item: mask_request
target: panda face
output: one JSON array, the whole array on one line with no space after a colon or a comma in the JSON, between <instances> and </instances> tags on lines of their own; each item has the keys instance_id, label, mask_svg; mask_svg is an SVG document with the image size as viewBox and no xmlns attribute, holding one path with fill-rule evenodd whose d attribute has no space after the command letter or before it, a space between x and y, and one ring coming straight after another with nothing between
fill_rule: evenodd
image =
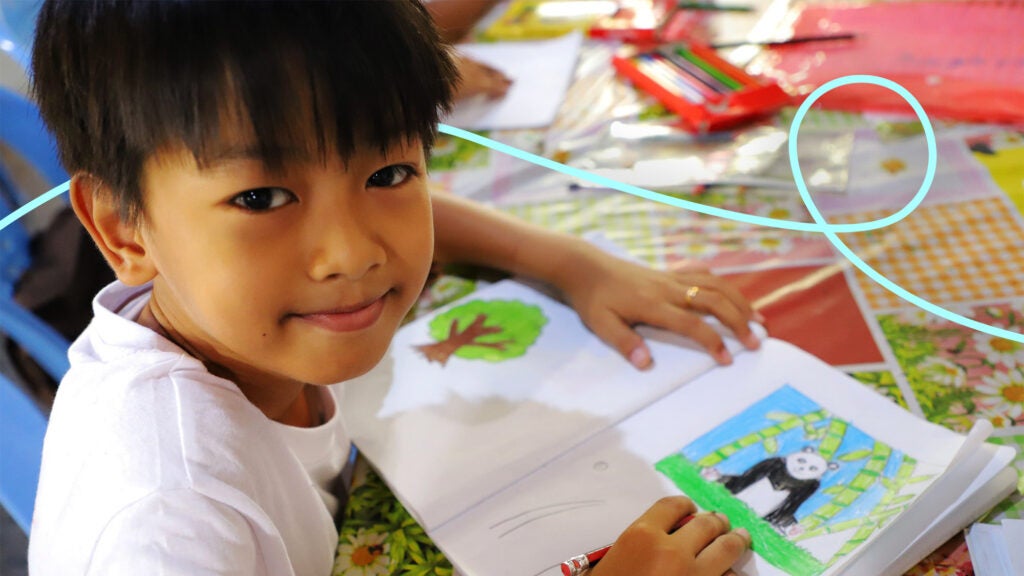
<instances>
[{"instance_id":1,"label":"panda face","mask_svg":"<svg viewBox=\"0 0 1024 576\"><path fill-rule=\"evenodd\" d=\"M800 452L786 456L786 467L788 472L793 478L801 480L807 480L820 479L829 468L829 466L825 459L816 453L812 452Z\"/></svg>"}]
</instances>

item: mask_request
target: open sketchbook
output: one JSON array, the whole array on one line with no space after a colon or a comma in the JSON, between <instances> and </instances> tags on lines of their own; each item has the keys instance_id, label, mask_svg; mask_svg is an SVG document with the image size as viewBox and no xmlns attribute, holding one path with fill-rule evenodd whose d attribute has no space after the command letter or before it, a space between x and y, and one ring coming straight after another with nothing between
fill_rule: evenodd
<instances>
[{"instance_id":1,"label":"open sketchbook","mask_svg":"<svg viewBox=\"0 0 1024 576\"><path fill-rule=\"evenodd\" d=\"M740 575L896 574L907 568L1013 490L1012 449L983 443L992 428L983 422L965 437L921 420L852 379L788 344L768 338L758 352L744 352L735 340L727 342L737 361L728 368L716 368L709 356L687 340L655 331L646 332L656 364L652 371L638 372L586 330L573 310L522 284L503 280L400 329L387 356L373 372L346 384L342 408L352 439L460 572L468 575L557 576L561 561L609 543L660 496L685 493L703 509L722 511L753 534L753 550L735 568Z\"/></svg>"}]
</instances>

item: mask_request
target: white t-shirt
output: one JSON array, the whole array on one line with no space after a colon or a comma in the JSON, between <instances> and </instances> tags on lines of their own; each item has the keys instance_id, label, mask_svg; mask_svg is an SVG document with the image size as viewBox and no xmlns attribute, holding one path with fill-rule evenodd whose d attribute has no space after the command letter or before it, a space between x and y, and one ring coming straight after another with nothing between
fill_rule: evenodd
<instances>
[{"instance_id":1,"label":"white t-shirt","mask_svg":"<svg viewBox=\"0 0 1024 576\"><path fill-rule=\"evenodd\" d=\"M333 414L325 425L306 430L271 421L246 399L234 383L208 373L203 364L157 333L133 321L148 301L150 287L131 288L116 282L99 293L93 303L95 319L70 348L71 369L60 384L48 426L30 538L29 565L32 576L120 575L209 575L326 576L331 572L338 535L332 517L339 503L328 491L347 460L350 448L336 404L338 393L329 388Z\"/></svg>"}]
</instances>

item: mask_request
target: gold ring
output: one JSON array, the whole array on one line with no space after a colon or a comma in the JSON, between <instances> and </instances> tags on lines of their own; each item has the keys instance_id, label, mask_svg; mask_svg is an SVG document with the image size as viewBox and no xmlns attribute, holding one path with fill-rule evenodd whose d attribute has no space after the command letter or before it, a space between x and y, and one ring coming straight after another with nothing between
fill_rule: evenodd
<instances>
[{"instance_id":1,"label":"gold ring","mask_svg":"<svg viewBox=\"0 0 1024 576\"><path fill-rule=\"evenodd\" d=\"M685 296L685 301L687 305L692 305L694 300L700 292L700 286L692 286L687 289Z\"/></svg>"}]
</instances>

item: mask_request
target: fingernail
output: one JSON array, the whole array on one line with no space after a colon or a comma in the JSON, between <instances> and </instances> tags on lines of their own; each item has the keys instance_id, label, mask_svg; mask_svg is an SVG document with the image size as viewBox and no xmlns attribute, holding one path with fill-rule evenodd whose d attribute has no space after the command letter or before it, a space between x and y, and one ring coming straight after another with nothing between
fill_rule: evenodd
<instances>
[{"instance_id":1,"label":"fingernail","mask_svg":"<svg viewBox=\"0 0 1024 576\"><path fill-rule=\"evenodd\" d=\"M766 322L766 318L759 312L755 310L753 313L752 318L757 322L761 324L763 324Z\"/></svg>"},{"instance_id":2,"label":"fingernail","mask_svg":"<svg viewBox=\"0 0 1024 576\"><path fill-rule=\"evenodd\" d=\"M750 533L747 529L741 527L735 530L734 532L739 535L747 541L748 545L752 540Z\"/></svg>"},{"instance_id":3,"label":"fingernail","mask_svg":"<svg viewBox=\"0 0 1024 576\"><path fill-rule=\"evenodd\" d=\"M639 369L644 369L650 364L651 360L650 354L645 346L639 346L630 353L629 358L630 363L635 367Z\"/></svg>"},{"instance_id":4,"label":"fingernail","mask_svg":"<svg viewBox=\"0 0 1024 576\"><path fill-rule=\"evenodd\" d=\"M727 526L731 523L730 522L728 518L725 514L718 512L714 512L715 517L716 516L724 522Z\"/></svg>"},{"instance_id":5,"label":"fingernail","mask_svg":"<svg viewBox=\"0 0 1024 576\"><path fill-rule=\"evenodd\" d=\"M732 362L732 357L728 350L724 346L717 351L712 355L718 364L725 365L730 365Z\"/></svg>"},{"instance_id":6,"label":"fingernail","mask_svg":"<svg viewBox=\"0 0 1024 576\"><path fill-rule=\"evenodd\" d=\"M759 348L760 344L760 340L753 333L749 333L743 338L743 342L746 347L751 350Z\"/></svg>"}]
</instances>

